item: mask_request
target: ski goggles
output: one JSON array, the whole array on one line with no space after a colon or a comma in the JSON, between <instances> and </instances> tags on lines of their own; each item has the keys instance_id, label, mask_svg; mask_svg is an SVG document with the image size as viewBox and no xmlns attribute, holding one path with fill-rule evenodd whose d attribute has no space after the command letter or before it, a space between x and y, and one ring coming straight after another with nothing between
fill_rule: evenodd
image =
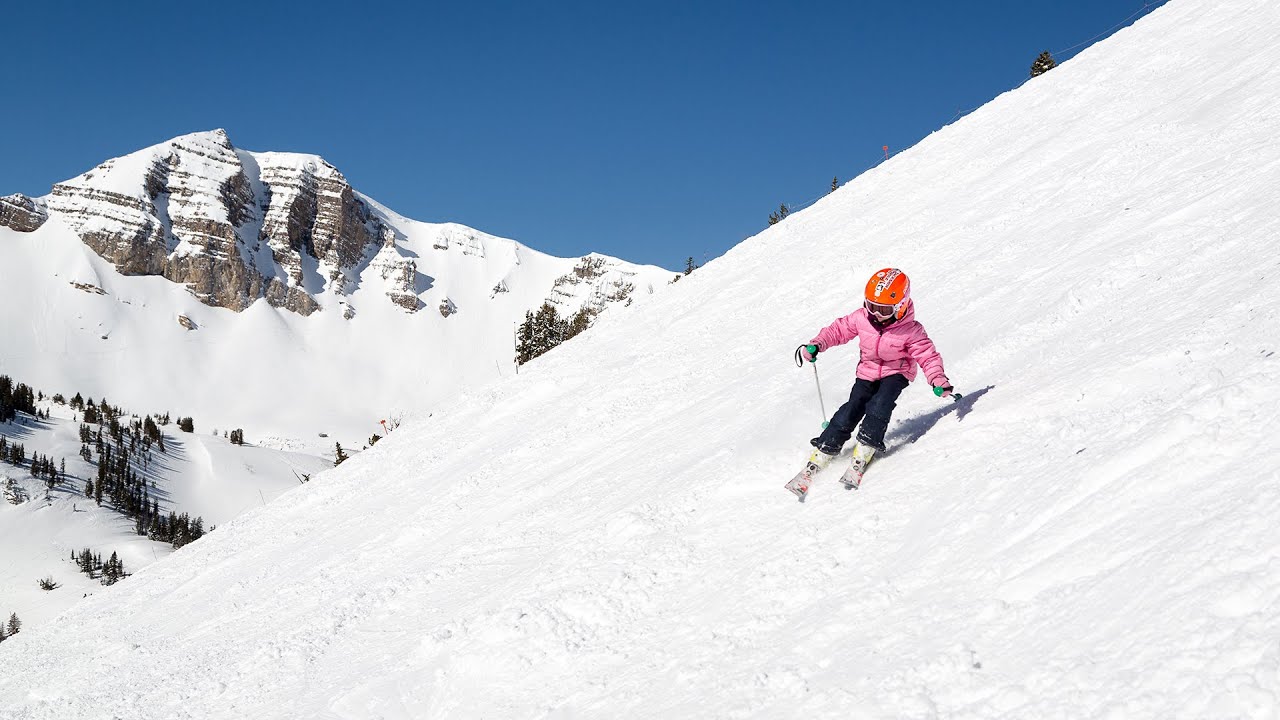
<instances>
[{"instance_id":1,"label":"ski goggles","mask_svg":"<svg viewBox=\"0 0 1280 720\"><path fill-rule=\"evenodd\" d=\"M864 300L864 306L870 314L882 320L886 320L896 315L897 310L897 306L878 303L873 302L869 300Z\"/></svg>"}]
</instances>

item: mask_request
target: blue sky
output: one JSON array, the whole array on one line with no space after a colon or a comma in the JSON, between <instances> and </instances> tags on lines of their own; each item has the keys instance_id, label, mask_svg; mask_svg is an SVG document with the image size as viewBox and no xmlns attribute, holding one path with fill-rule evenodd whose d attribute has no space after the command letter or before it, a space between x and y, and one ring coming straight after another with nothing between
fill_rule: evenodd
<instances>
[{"instance_id":1,"label":"blue sky","mask_svg":"<svg viewBox=\"0 0 1280 720\"><path fill-rule=\"evenodd\" d=\"M239 148L319 153L338 167L357 188L405 215L421 220L461 222L563 257L596 251L677 270L689 255L703 263L765 227L768 214L781 203L802 204L874 164L884 144L898 150L1022 81L1040 50L1066 51L1144 10L1144 0L937 2L479 2L459 3L153 3L22 3L7 7L0 56L6 87L0 115L0 193L46 194L53 183L81 173L99 162L184 133L224 127Z\"/></svg>"}]
</instances>

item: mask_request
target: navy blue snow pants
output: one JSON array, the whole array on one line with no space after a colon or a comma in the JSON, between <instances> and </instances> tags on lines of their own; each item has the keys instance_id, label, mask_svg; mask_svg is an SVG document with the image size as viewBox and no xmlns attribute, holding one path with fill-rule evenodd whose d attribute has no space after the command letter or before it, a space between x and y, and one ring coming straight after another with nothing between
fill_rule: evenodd
<instances>
[{"instance_id":1,"label":"navy blue snow pants","mask_svg":"<svg viewBox=\"0 0 1280 720\"><path fill-rule=\"evenodd\" d=\"M904 375L894 374L877 381L870 381L860 378L855 381L848 400L836 411L825 430L818 437L811 440L812 445L827 454L837 454L851 437L861 421L858 437L859 442L881 451L885 450L884 437L897 399L910 382Z\"/></svg>"}]
</instances>

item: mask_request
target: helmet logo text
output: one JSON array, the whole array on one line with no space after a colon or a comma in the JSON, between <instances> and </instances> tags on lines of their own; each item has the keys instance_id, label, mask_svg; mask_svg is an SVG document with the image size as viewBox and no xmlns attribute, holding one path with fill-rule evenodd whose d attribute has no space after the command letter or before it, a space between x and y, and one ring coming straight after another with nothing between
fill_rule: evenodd
<instances>
[{"instance_id":1,"label":"helmet logo text","mask_svg":"<svg viewBox=\"0 0 1280 720\"><path fill-rule=\"evenodd\" d=\"M875 289L875 294L879 296L892 284L895 279L901 275L901 271L897 269L893 269L876 284Z\"/></svg>"}]
</instances>

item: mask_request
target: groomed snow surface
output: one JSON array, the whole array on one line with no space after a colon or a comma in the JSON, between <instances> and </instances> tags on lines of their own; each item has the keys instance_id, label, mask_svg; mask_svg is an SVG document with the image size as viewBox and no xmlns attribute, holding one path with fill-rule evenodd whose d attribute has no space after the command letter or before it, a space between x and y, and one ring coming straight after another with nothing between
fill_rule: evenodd
<instances>
[{"instance_id":1,"label":"groomed snow surface","mask_svg":"<svg viewBox=\"0 0 1280 720\"><path fill-rule=\"evenodd\" d=\"M1273 251L1280 226L1280 6L1270 0L1175 0L1136 25L946 129L711 263L623 320L598 327L512 376L419 415L372 449L0 648L0 716L8 718L1062 718L1275 717L1280 710L1280 406L1273 391L1280 368L1280 260ZM913 279L918 315L938 344L965 402L938 401L919 381L903 395L890 430L893 452L873 465L861 490L843 492L830 468L801 506L784 490L819 422L812 372L791 365L792 348L856 305L865 277L886 264L904 267ZM855 358L847 346L819 360L829 409L851 383Z\"/></svg>"}]
</instances>

